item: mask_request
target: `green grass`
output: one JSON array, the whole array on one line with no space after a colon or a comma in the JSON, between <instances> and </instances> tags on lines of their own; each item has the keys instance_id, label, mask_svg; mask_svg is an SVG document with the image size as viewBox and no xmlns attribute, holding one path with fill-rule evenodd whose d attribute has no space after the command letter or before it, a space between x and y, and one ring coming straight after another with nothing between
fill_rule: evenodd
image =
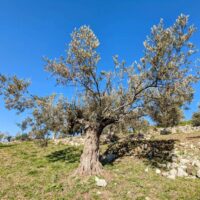
<instances>
[{"instance_id":1,"label":"green grass","mask_svg":"<svg viewBox=\"0 0 200 200\"><path fill-rule=\"evenodd\" d=\"M178 178L175 180L171 180L156 174L154 169L149 166L149 172L147 173L144 171L147 166L143 160L132 157L124 157L116 161L112 164L104 166L105 170L105 178L109 184L104 188L100 188L95 185L94 177L88 178L90 179L77 178L70 176L78 165L81 152L81 148L67 146L65 145L55 145L51 144L45 148L41 148L31 142L24 142L24 143L9 145L10 146L2 145L0 147L0 199L16 200L31 199L35 200L40 199L42 200L47 199L53 200L90 199L126 199L134 199L141 200L147 197L153 200L159 199L163 200L167 199L171 200L190 199L196 200L200 199L200 180L184 179Z\"/></svg>"},{"instance_id":2,"label":"green grass","mask_svg":"<svg viewBox=\"0 0 200 200\"><path fill-rule=\"evenodd\" d=\"M192 125L192 120L184 120L186 121L182 121L177 125L181 126Z\"/></svg>"}]
</instances>

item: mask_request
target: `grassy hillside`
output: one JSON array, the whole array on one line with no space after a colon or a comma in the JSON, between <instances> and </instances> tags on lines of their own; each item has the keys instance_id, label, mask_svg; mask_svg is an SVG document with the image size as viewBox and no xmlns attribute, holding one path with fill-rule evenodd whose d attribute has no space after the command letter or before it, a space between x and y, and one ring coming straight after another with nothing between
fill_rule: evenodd
<instances>
[{"instance_id":1,"label":"grassy hillside","mask_svg":"<svg viewBox=\"0 0 200 200\"><path fill-rule=\"evenodd\" d=\"M132 156L120 158L112 164L103 166L106 171L104 177L108 183L107 187L101 188L97 187L95 183L94 176L88 179L76 178L69 176L78 165L81 152L81 148L74 147L63 145L57 145L51 144L45 148L40 148L32 142L25 142L23 143L0 146L0 199L17 199L21 200L26 199L42 199L40 200L49 199L62 200L89 199L136 199L140 200L145 199L158 200L171 199L169 200L191 199L196 200L200 199L200 179L177 178L176 180L171 180L156 174L155 169L148 165L143 159L135 158ZM149 172L145 172L145 168L149 168Z\"/></svg>"}]
</instances>

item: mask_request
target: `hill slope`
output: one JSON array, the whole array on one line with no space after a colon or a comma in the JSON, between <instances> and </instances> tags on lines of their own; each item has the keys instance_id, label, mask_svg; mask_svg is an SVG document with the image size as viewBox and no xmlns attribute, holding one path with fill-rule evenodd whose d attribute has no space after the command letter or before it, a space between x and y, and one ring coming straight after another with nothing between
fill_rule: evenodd
<instances>
[{"instance_id":1,"label":"hill slope","mask_svg":"<svg viewBox=\"0 0 200 200\"><path fill-rule=\"evenodd\" d=\"M184 199L186 200L191 199L196 200L200 199L200 179L175 178L175 180L171 180L156 173L154 168L143 158L138 158L130 155L119 158L114 163L105 165L105 178L108 184L106 187L97 187L95 183L94 177L87 179L76 178L69 176L78 165L81 152L81 147L66 146L61 144L57 145L51 143L47 148L40 148L32 142L23 142L23 143L4 145L0 145L0 199L35 199L55 199L59 200L64 199L106 199L141 199L163 200L165 199L176 200ZM179 135L162 136L158 139L180 139L182 142L186 140L186 134L184 137ZM200 141L200 134L195 134L195 138L191 142Z\"/></svg>"}]
</instances>

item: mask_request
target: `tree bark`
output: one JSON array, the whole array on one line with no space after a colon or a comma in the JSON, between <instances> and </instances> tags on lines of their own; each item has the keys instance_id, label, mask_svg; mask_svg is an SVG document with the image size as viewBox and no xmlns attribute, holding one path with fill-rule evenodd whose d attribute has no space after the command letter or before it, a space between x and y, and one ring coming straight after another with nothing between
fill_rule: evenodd
<instances>
[{"instance_id":1,"label":"tree bark","mask_svg":"<svg viewBox=\"0 0 200 200\"><path fill-rule=\"evenodd\" d=\"M81 156L80 163L80 164L76 172L76 174L81 175L87 175L85 176L92 175L97 175L101 174L102 170L102 166L99 160L99 141L100 135L96 129L95 128L91 128L89 127L86 131L86 135L83 152Z\"/></svg>"}]
</instances>

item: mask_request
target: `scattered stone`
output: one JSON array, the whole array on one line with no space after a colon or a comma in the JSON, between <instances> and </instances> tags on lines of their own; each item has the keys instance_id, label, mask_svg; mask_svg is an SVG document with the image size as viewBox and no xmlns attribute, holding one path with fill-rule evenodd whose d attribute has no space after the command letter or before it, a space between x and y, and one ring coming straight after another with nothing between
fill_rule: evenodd
<instances>
[{"instance_id":1,"label":"scattered stone","mask_svg":"<svg viewBox=\"0 0 200 200\"><path fill-rule=\"evenodd\" d=\"M184 177L189 175L184 171L184 169L183 168L179 167L177 170L177 176L180 177Z\"/></svg>"},{"instance_id":2,"label":"scattered stone","mask_svg":"<svg viewBox=\"0 0 200 200\"><path fill-rule=\"evenodd\" d=\"M168 168L166 169L170 169L171 165L171 164L172 163L168 162L166 167Z\"/></svg>"},{"instance_id":3,"label":"scattered stone","mask_svg":"<svg viewBox=\"0 0 200 200\"><path fill-rule=\"evenodd\" d=\"M157 164L159 168L166 168L167 166L167 165L163 163L159 163Z\"/></svg>"},{"instance_id":4,"label":"scattered stone","mask_svg":"<svg viewBox=\"0 0 200 200\"><path fill-rule=\"evenodd\" d=\"M101 195L101 192L99 191L96 192L98 193L96 194Z\"/></svg>"},{"instance_id":5,"label":"scattered stone","mask_svg":"<svg viewBox=\"0 0 200 200\"><path fill-rule=\"evenodd\" d=\"M200 126L196 127L194 127L190 125L185 125L187 126L178 126L174 127L162 128L154 128L150 130L149 129L149 134L152 135L160 135L158 134L164 135L171 134L180 133L182 134L192 132L199 132L200 130Z\"/></svg>"},{"instance_id":6,"label":"scattered stone","mask_svg":"<svg viewBox=\"0 0 200 200\"><path fill-rule=\"evenodd\" d=\"M180 163L183 164L187 164L189 161L190 160L184 159L180 159Z\"/></svg>"},{"instance_id":7,"label":"scattered stone","mask_svg":"<svg viewBox=\"0 0 200 200\"><path fill-rule=\"evenodd\" d=\"M161 170L157 168L156 171L157 174L160 174L161 172Z\"/></svg>"},{"instance_id":8,"label":"scattered stone","mask_svg":"<svg viewBox=\"0 0 200 200\"><path fill-rule=\"evenodd\" d=\"M144 144L144 149L147 150L148 146L147 144Z\"/></svg>"},{"instance_id":9,"label":"scattered stone","mask_svg":"<svg viewBox=\"0 0 200 200\"><path fill-rule=\"evenodd\" d=\"M189 175L190 175L195 177L197 174L196 169L194 167L190 165L190 166L187 167L186 171L188 174Z\"/></svg>"},{"instance_id":10,"label":"scattered stone","mask_svg":"<svg viewBox=\"0 0 200 200\"><path fill-rule=\"evenodd\" d=\"M102 187L106 187L107 185L107 181L106 183L105 179L99 179L96 175L95 179L96 183L97 186Z\"/></svg>"},{"instance_id":11,"label":"scattered stone","mask_svg":"<svg viewBox=\"0 0 200 200\"><path fill-rule=\"evenodd\" d=\"M175 180L176 176L171 174L166 177L173 180Z\"/></svg>"},{"instance_id":12,"label":"scattered stone","mask_svg":"<svg viewBox=\"0 0 200 200\"><path fill-rule=\"evenodd\" d=\"M178 166L179 165L175 162L174 162L172 163L171 164L171 168L177 168Z\"/></svg>"},{"instance_id":13,"label":"scattered stone","mask_svg":"<svg viewBox=\"0 0 200 200\"><path fill-rule=\"evenodd\" d=\"M200 177L200 168L197 172L197 175L196 175L199 179Z\"/></svg>"},{"instance_id":14,"label":"scattered stone","mask_svg":"<svg viewBox=\"0 0 200 200\"><path fill-rule=\"evenodd\" d=\"M162 172L162 176L168 176L170 174L167 172Z\"/></svg>"},{"instance_id":15,"label":"scattered stone","mask_svg":"<svg viewBox=\"0 0 200 200\"><path fill-rule=\"evenodd\" d=\"M177 157L176 156L172 156L172 159L171 157L172 162L176 162L177 161Z\"/></svg>"},{"instance_id":16,"label":"scattered stone","mask_svg":"<svg viewBox=\"0 0 200 200\"><path fill-rule=\"evenodd\" d=\"M179 168L186 169L187 169L187 166L183 165L180 165Z\"/></svg>"},{"instance_id":17,"label":"scattered stone","mask_svg":"<svg viewBox=\"0 0 200 200\"><path fill-rule=\"evenodd\" d=\"M180 143L180 146L185 146L185 143Z\"/></svg>"},{"instance_id":18,"label":"scattered stone","mask_svg":"<svg viewBox=\"0 0 200 200\"><path fill-rule=\"evenodd\" d=\"M175 176L177 175L177 170L175 169L171 169L169 172L170 175Z\"/></svg>"},{"instance_id":19,"label":"scattered stone","mask_svg":"<svg viewBox=\"0 0 200 200\"><path fill-rule=\"evenodd\" d=\"M191 143L190 148L193 149L194 147L193 143L192 145Z\"/></svg>"},{"instance_id":20,"label":"scattered stone","mask_svg":"<svg viewBox=\"0 0 200 200\"><path fill-rule=\"evenodd\" d=\"M200 168L200 161L198 160L194 160L196 161L193 161L192 165L197 167Z\"/></svg>"},{"instance_id":21,"label":"scattered stone","mask_svg":"<svg viewBox=\"0 0 200 200\"><path fill-rule=\"evenodd\" d=\"M166 128L165 128L161 130L160 133L162 135L167 135L172 133L172 131L170 129Z\"/></svg>"},{"instance_id":22,"label":"scattered stone","mask_svg":"<svg viewBox=\"0 0 200 200\"><path fill-rule=\"evenodd\" d=\"M75 136L73 137L68 137L64 138L56 139L53 140L54 144L58 145L61 144L65 144L73 146L79 146L84 144L84 142L85 138L82 136Z\"/></svg>"}]
</instances>

